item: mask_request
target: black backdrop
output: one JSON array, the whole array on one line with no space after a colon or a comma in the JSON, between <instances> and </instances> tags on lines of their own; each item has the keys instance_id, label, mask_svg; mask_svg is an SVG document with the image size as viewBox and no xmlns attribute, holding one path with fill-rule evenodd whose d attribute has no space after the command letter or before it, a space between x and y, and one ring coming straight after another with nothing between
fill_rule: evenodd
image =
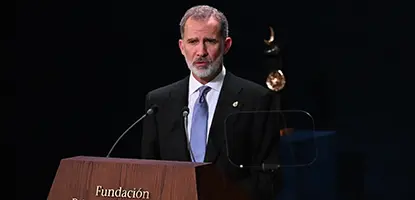
<instances>
[{"instance_id":1,"label":"black backdrop","mask_svg":"<svg viewBox=\"0 0 415 200\"><path fill-rule=\"evenodd\" d=\"M61 158L79 155L104 156L118 136L143 113L144 93L188 75L188 71L178 48L179 29L178 23L185 10L194 4L207 3L217 7L226 13L230 22L230 33L235 42L225 61L228 69L238 75L263 84L265 72L261 65L264 38L268 36L268 25L273 26L283 54L283 67L288 79L288 84L284 96L284 107L303 109L311 112L316 119L318 129L337 130L342 140L342 144L362 154L365 159L366 173L382 177L385 182L363 187L363 183L349 183L359 185L357 191L349 191L361 197L364 191L366 197L395 197L399 193L402 200L410 195L407 186L397 187L391 186L410 183L403 178L411 168L407 166L403 168L392 165L409 150L402 147L408 137L404 132L409 131L409 126L387 126L394 123L391 117L378 115L374 118L369 114L380 113L381 101L385 101L384 91L376 86L377 82L368 80L393 63L403 67L403 62L399 62L404 52L396 50L403 47L392 34L389 27L398 28L395 23L399 18L389 18L395 13L390 4L377 3L382 9L369 9L368 2L354 1L272 1L258 0L245 2L199 1L183 1L166 4L160 2L104 1L30 2L23 5L18 4L17 17L17 40L6 40L10 51L17 49L18 69L19 102L17 126L18 134L6 139L18 142L16 161L17 187L25 187L25 192L18 193L19 199L45 199ZM136 126L114 151L114 156L131 157L136 156L139 145L140 126ZM5 111L10 110L15 94L6 89L2 99ZM6 88L15 87L8 75L13 73L7 71L3 78ZM395 127L393 141L388 136L387 127ZM390 11L388 17L382 17L386 8ZM387 152L377 156L379 151L386 148ZM340 107L335 107L340 98L342 103ZM345 162L345 168L354 165ZM393 179L396 184L385 183ZM383 194L388 187L389 196ZM387 170L378 166L388 166ZM389 89L387 84L381 88ZM382 46L377 42L383 40Z\"/></svg>"}]
</instances>

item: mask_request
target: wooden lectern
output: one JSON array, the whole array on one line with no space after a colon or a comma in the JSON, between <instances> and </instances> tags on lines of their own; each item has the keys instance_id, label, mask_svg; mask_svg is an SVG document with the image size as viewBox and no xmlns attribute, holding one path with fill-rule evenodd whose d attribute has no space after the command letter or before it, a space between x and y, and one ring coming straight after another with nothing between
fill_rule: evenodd
<instances>
[{"instance_id":1,"label":"wooden lectern","mask_svg":"<svg viewBox=\"0 0 415 200\"><path fill-rule=\"evenodd\" d=\"M172 161L142 160L135 159L92 157L79 156L61 160L59 167L49 193L48 200L81 200L140 199L163 200L228 200L232 199L243 200L248 200L248 196L218 172L213 164Z\"/></svg>"}]
</instances>

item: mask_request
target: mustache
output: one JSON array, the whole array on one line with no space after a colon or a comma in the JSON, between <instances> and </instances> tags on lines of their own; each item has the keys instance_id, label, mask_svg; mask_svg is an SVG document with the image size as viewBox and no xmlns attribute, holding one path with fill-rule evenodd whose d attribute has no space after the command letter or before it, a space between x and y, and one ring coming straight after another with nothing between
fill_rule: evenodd
<instances>
[{"instance_id":1,"label":"mustache","mask_svg":"<svg viewBox=\"0 0 415 200\"><path fill-rule=\"evenodd\" d=\"M197 59L193 62L195 63L196 62L206 62L211 63L211 60L207 58L202 57Z\"/></svg>"}]
</instances>

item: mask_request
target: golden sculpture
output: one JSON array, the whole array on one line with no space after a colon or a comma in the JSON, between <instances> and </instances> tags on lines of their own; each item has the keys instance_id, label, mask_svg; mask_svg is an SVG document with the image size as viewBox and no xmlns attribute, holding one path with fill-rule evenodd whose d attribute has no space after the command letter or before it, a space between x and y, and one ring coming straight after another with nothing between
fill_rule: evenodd
<instances>
[{"instance_id":1,"label":"golden sculpture","mask_svg":"<svg viewBox=\"0 0 415 200\"><path fill-rule=\"evenodd\" d=\"M277 70L270 73L269 74L266 80L266 84L269 89L275 91L279 91L283 89L285 85L286 82L285 77L281 70Z\"/></svg>"},{"instance_id":2,"label":"golden sculpture","mask_svg":"<svg viewBox=\"0 0 415 200\"><path fill-rule=\"evenodd\" d=\"M277 69L283 67L281 66L271 66L276 69L275 70L271 70L266 80L266 84L269 89L275 91L279 91L283 89L286 83L286 80L284 74L283 74L281 69ZM279 47L275 44L274 39L274 31L272 27L271 26L269 27L270 31L270 37L268 40L264 40L264 43L269 47L265 50L265 54L270 57L272 57L269 59L275 59L275 63L281 63L276 61L279 59L277 55L278 55L280 51Z\"/></svg>"},{"instance_id":3,"label":"golden sculpture","mask_svg":"<svg viewBox=\"0 0 415 200\"><path fill-rule=\"evenodd\" d=\"M270 36L269 40L264 40L265 44L268 44L266 45L271 46L274 41L274 31L272 27L269 27L270 31Z\"/></svg>"}]
</instances>

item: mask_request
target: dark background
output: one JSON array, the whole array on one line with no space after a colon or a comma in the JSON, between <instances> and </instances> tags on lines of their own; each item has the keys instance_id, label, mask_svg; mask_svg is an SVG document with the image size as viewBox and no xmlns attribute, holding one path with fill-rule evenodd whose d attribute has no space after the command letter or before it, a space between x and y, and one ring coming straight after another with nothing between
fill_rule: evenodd
<instances>
[{"instance_id":1,"label":"dark background","mask_svg":"<svg viewBox=\"0 0 415 200\"><path fill-rule=\"evenodd\" d=\"M104 156L118 136L144 112L144 96L148 91L180 79L189 73L178 48L179 22L185 11L193 5L207 3L220 9L227 15L234 44L225 61L226 68L236 74L264 85L266 71L261 64L263 57L263 39L268 37L268 26L275 28L277 40L282 49L283 69L287 77L288 84L283 94L283 107L307 110L314 116L318 130L336 130L349 161L342 163L341 177L351 177L340 184L344 199L410 199L409 183L414 175L410 147L412 136L410 109L405 103L410 103L410 90L403 87L411 80L408 72L405 77L400 69L413 67L409 61L412 46L409 41L411 21L405 5L390 1L379 1L372 3L364 1L304 1L271 1L258 0L245 2L199 1L185 1L165 3L154 1L145 2L131 1L69 1L17 3L16 32L2 38L2 45L7 51L3 57L17 62L17 66L10 64L2 64L1 71L2 110L8 132L2 142L5 158L10 155L8 151L16 150L16 187L25 190L17 193L18 199L45 199L61 159L77 155ZM114 151L114 156L133 157L138 155L140 126L136 126ZM13 114L14 109L18 111L17 119ZM362 175L365 179L353 178Z\"/></svg>"}]
</instances>

